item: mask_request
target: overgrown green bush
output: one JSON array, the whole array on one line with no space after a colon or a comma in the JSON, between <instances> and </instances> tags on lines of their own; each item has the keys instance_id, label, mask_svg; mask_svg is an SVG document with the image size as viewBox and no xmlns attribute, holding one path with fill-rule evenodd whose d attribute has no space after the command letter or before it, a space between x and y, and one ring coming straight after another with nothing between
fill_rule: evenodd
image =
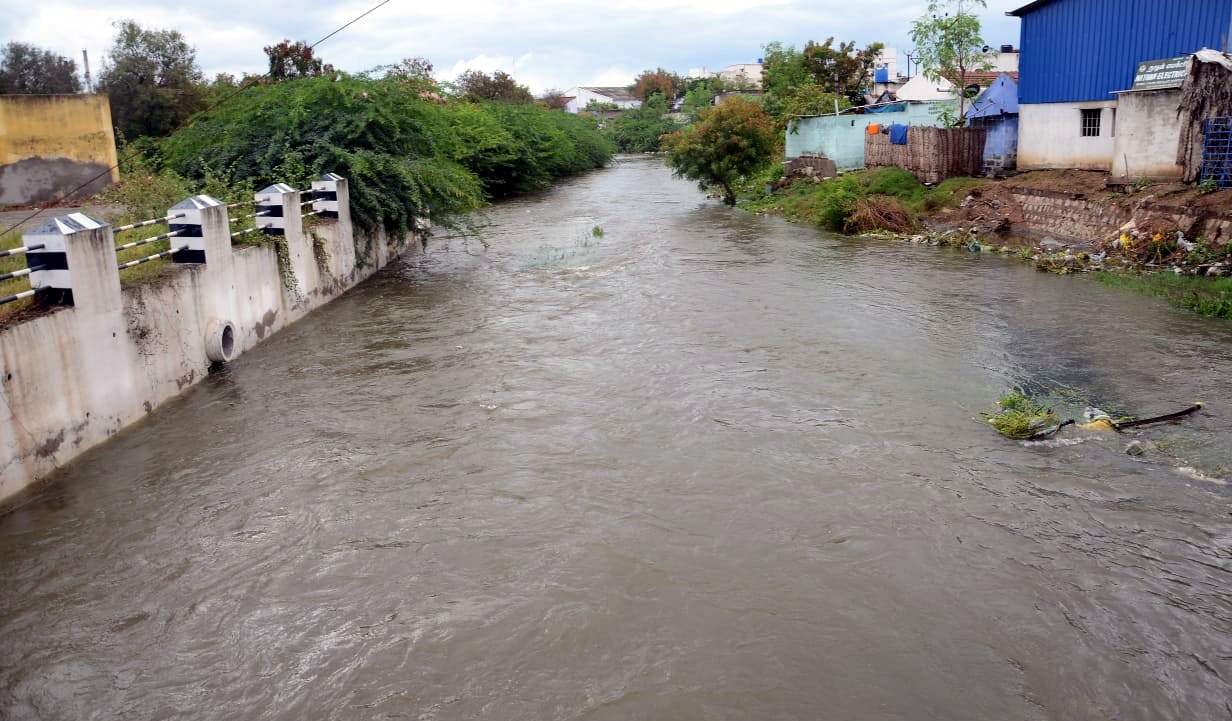
<instances>
[{"instance_id":1,"label":"overgrown green bush","mask_svg":"<svg viewBox=\"0 0 1232 721\"><path fill-rule=\"evenodd\" d=\"M605 164L611 153L592 122L529 104L439 102L398 81L350 77L305 79L252 87L162 143L158 152L166 166L198 184L212 179L224 184L248 183L257 188L281 181L302 189L323 173L336 172L349 180L352 218L360 227L370 230L382 225L391 234L406 234L417 217L430 215L440 225L478 207L488 198L527 192L546 186L552 179Z\"/></svg>"},{"instance_id":2,"label":"overgrown green bush","mask_svg":"<svg viewBox=\"0 0 1232 721\"><path fill-rule=\"evenodd\" d=\"M927 188L907 171L896 167L847 172L839 177L818 182L799 182L778 191L773 197L757 199L747 204L750 210L776 212L793 219L817 225L836 232L866 229L867 222L850 222L860 200L884 195L894 201L878 201L881 210L893 209L895 231L902 232L902 227L917 225L922 214L957 204L959 200L988 181L975 178L951 178L931 189Z\"/></svg>"},{"instance_id":3,"label":"overgrown green bush","mask_svg":"<svg viewBox=\"0 0 1232 721\"><path fill-rule=\"evenodd\" d=\"M679 128L678 124L667 115L668 105L663 95L657 93L650 96L641 108L626 110L610 121L606 132L620 152L627 153L653 152L659 150L662 136L673 132Z\"/></svg>"}]
</instances>

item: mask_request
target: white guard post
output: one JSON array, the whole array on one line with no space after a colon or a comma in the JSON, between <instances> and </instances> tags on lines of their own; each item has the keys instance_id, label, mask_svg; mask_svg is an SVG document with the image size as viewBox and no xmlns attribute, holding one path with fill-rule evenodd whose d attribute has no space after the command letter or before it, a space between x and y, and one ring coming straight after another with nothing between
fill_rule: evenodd
<instances>
[{"instance_id":1,"label":"white guard post","mask_svg":"<svg viewBox=\"0 0 1232 721\"><path fill-rule=\"evenodd\" d=\"M266 213L256 218L256 224L267 233L275 235L286 235L287 219L284 212L284 208L296 205L295 197L297 190L286 183L276 183L255 193L255 213ZM297 216L296 222L303 222Z\"/></svg>"},{"instance_id":2,"label":"white guard post","mask_svg":"<svg viewBox=\"0 0 1232 721\"><path fill-rule=\"evenodd\" d=\"M333 173L326 173L312 183L313 212L321 216L337 219L339 214L338 181L344 180L340 175Z\"/></svg>"},{"instance_id":3,"label":"white guard post","mask_svg":"<svg viewBox=\"0 0 1232 721\"><path fill-rule=\"evenodd\" d=\"M198 195L189 198L175 205L168 211L168 215L184 215L169 224L169 231L180 231L179 235L171 237L171 248L187 245L187 249L172 254L172 260L177 263L207 263L206 240L204 210L222 205L225 229L225 204L219 200L207 195Z\"/></svg>"},{"instance_id":4,"label":"white guard post","mask_svg":"<svg viewBox=\"0 0 1232 721\"><path fill-rule=\"evenodd\" d=\"M41 244L43 248L26 254L27 268L43 268L32 272L29 277L32 289L49 289L60 292L45 293L46 302L69 305L102 301L104 305L110 305L106 300L113 295L119 299L119 277L115 269L116 263L113 237L109 225L82 213L73 213L52 219L23 235L23 245L29 246ZM92 283L101 287L88 287ZM75 280L80 287L74 288Z\"/></svg>"}]
</instances>

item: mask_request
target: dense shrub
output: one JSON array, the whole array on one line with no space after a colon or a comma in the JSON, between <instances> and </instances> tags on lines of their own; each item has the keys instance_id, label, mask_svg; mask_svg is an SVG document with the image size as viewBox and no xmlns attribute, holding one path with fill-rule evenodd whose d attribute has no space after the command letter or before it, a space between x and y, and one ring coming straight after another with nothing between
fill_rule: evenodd
<instances>
[{"instance_id":1,"label":"dense shrub","mask_svg":"<svg viewBox=\"0 0 1232 721\"><path fill-rule=\"evenodd\" d=\"M634 153L653 152L659 150L662 137L678 129L679 125L667 115L668 105L663 95L657 93L650 96L641 108L626 110L610 121L607 132L619 151L623 153Z\"/></svg>"},{"instance_id":2,"label":"dense shrub","mask_svg":"<svg viewBox=\"0 0 1232 721\"><path fill-rule=\"evenodd\" d=\"M736 97L699 114L700 121L665 137L662 145L668 152L667 161L677 175L697 181L703 190L719 190L725 203L733 206L736 201L736 187L742 179L756 174L770 165L776 152L777 135L770 119L758 105Z\"/></svg>"},{"instance_id":3,"label":"dense shrub","mask_svg":"<svg viewBox=\"0 0 1232 721\"><path fill-rule=\"evenodd\" d=\"M440 224L478 207L486 198L528 192L545 186L555 178L603 165L611 154L592 122L530 105L454 102L443 104L397 81L345 77L306 79L253 87L160 144L160 155L168 167L197 182L213 177L260 187L282 181L302 189L322 173L335 172L349 179L352 217L359 226L369 229L382 225L391 233L407 233L415 217L429 215Z\"/></svg>"}]
</instances>

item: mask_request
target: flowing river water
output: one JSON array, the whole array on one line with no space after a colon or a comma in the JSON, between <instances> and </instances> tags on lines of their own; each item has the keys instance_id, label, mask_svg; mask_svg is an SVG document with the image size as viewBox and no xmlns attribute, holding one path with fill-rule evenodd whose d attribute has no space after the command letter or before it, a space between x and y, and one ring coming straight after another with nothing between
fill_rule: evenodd
<instances>
[{"instance_id":1,"label":"flowing river water","mask_svg":"<svg viewBox=\"0 0 1232 721\"><path fill-rule=\"evenodd\" d=\"M1089 280L1043 275L1005 258L838 236L717 205L653 160L635 159L489 210L481 238L444 237L264 344L65 470L34 499L0 519L0 717L7 719L480 719L1191 720L1232 718L1232 489L1220 481L1232 474L1230 327ZM1123 413L1162 414L1201 398L1208 408L1183 422L1150 427L1134 437L1156 444L1141 458L1123 453L1128 437L1067 429L1047 444L1001 439L979 417L1004 390L1018 386Z\"/></svg>"}]
</instances>

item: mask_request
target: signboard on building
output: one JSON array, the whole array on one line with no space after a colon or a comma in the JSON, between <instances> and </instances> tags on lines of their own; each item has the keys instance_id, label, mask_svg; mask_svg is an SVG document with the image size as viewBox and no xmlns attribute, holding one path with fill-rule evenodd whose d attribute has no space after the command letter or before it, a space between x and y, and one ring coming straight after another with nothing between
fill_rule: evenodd
<instances>
[{"instance_id":1,"label":"signboard on building","mask_svg":"<svg viewBox=\"0 0 1232 721\"><path fill-rule=\"evenodd\" d=\"M1188 73L1191 56L1184 56L1174 58L1146 61L1139 63L1134 79L1132 90L1144 90L1174 88L1180 87Z\"/></svg>"}]
</instances>

